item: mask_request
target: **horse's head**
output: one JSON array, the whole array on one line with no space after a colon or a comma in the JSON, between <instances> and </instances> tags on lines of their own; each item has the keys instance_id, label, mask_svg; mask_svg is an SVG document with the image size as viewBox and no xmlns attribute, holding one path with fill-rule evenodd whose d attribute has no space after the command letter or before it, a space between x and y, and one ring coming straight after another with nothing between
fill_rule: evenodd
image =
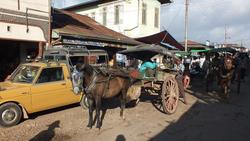
<instances>
[{"instance_id":1,"label":"horse's head","mask_svg":"<svg viewBox=\"0 0 250 141\"><path fill-rule=\"evenodd\" d=\"M83 64L83 65L79 67L81 71L84 76L82 80L83 84L82 82L84 89L85 87L85 92L88 93L91 91L92 87L96 86L95 85L95 80L96 82L98 72L97 69L92 66L88 64Z\"/></svg>"},{"instance_id":2,"label":"horse's head","mask_svg":"<svg viewBox=\"0 0 250 141\"><path fill-rule=\"evenodd\" d=\"M73 88L73 92L76 94L80 94L83 90L83 74L80 68L81 67L78 63L76 66L75 65L71 74Z\"/></svg>"},{"instance_id":3,"label":"horse's head","mask_svg":"<svg viewBox=\"0 0 250 141\"><path fill-rule=\"evenodd\" d=\"M224 60L224 66L226 70L231 70L233 67L233 62L232 58L229 57L225 57Z\"/></svg>"}]
</instances>

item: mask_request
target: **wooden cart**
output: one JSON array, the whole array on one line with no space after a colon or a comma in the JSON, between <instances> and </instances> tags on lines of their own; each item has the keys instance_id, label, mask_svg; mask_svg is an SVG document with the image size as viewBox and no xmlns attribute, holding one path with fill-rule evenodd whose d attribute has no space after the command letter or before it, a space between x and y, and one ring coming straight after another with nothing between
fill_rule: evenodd
<instances>
[{"instance_id":1,"label":"wooden cart","mask_svg":"<svg viewBox=\"0 0 250 141\"><path fill-rule=\"evenodd\" d=\"M179 91L178 84L175 78L176 74L176 72L170 69L163 69L157 68L154 75L149 77L144 75L145 74L139 74L142 75L138 78L136 83L135 83L129 88L128 93L128 98L127 96L128 101L134 100L134 101L138 102L138 99L141 94L143 90L148 92L146 94L155 95L156 98L153 103L156 108L161 111L167 114L173 114L176 110L178 105L179 97ZM150 59L156 55L160 55L172 57L175 59L177 59L170 51L163 47L156 45L146 45L144 44L130 49L119 52L120 53L141 60L146 60Z\"/></svg>"}]
</instances>

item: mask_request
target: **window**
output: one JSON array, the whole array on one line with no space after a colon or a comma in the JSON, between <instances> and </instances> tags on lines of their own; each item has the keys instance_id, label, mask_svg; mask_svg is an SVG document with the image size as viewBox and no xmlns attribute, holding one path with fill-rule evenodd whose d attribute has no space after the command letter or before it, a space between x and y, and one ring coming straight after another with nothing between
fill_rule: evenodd
<instances>
[{"instance_id":1,"label":"window","mask_svg":"<svg viewBox=\"0 0 250 141\"><path fill-rule=\"evenodd\" d=\"M114 15L115 13L114 17L115 15L114 24L118 25L116 24L122 24L123 21L122 20L121 14L123 11L123 6L121 5L117 5L116 4L115 9Z\"/></svg>"},{"instance_id":2,"label":"window","mask_svg":"<svg viewBox=\"0 0 250 141\"><path fill-rule=\"evenodd\" d=\"M107 59L106 56L102 55L103 56L97 56L97 64L105 64Z\"/></svg>"},{"instance_id":3,"label":"window","mask_svg":"<svg viewBox=\"0 0 250 141\"><path fill-rule=\"evenodd\" d=\"M62 67L58 67L54 68L47 68L43 69L37 81L37 83L42 83L51 82L60 81L64 80L64 76L63 74Z\"/></svg>"},{"instance_id":4,"label":"window","mask_svg":"<svg viewBox=\"0 0 250 141\"><path fill-rule=\"evenodd\" d=\"M13 82L31 83L32 83L34 79L37 75L37 73L39 69L39 67L31 66L21 65L23 66L19 66L15 72L11 77L10 80Z\"/></svg>"},{"instance_id":5,"label":"window","mask_svg":"<svg viewBox=\"0 0 250 141\"><path fill-rule=\"evenodd\" d=\"M95 12L92 12L91 15L91 17L94 21L95 19Z\"/></svg>"},{"instance_id":6,"label":"window","mask_svg":"<svg viewBox=\"0 0 250 141\"><path fill-rule=\"evenodd\" d=\"M142 5L142 24L146 25L147 19L147 6L144 2Z\"/></svg>"},{"instance_id":7,"label":"window","mask_svg":"<svg viewBox=\"0 0 250 141\"><path fill-rule=\"evenodd\" d=\"M159 26L159 8L155 8L155 12L154 23L154 27L158 28Z\"/></svg>"},{"instance_id":8,"label":"window","mask_svg":"<svg viewBox=\"0 0 250 141\"><path fill-rule=\"evenodd\" d=\"M107 24L107 8L103 8L103 25L106 26Z\"/></svg>"},{"instance_id":9,"label":"window","mask_svg":"<svg viewBox=\"0 0 250 141\"><path fill-rule=\"evenodd\" d=\"M77 64L84 64L84 56L71 56L69 59L71 64L74 66Z\"/></svg>"}]
</instances>

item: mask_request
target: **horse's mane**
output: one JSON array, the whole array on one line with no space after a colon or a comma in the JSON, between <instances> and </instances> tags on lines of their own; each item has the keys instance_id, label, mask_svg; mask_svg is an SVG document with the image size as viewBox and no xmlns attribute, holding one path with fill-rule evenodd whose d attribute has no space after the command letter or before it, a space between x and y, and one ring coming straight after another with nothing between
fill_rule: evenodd
<instances>
[{"instance_id":1,"label":"horse's mane","mask_svg":"<svg viewBox=\"0 0 250 141\"><path fill-rule=\"evenodd\" d=\"M82 67L82 71L86 74L91 75L93 73L94 69L91 65L87 64L84 64L83 69Z\"/></svg>"},{"instance_id":2,"label":"horse's mane","mask_svg":"<svg viewBox=\"0 0 250 141\"><path fill-rule=\"evenodd\" d=\"M95 70L98 74L100 74L105 77L111 77L109 76L115 77L119 77L125 79L130 79L129 73L125 71L120 69L104 68L100 68L92 66L88 64L84 64L84 66L82 70L85 73L83 74L92 75Z\"/></svg>"}]
</instances>

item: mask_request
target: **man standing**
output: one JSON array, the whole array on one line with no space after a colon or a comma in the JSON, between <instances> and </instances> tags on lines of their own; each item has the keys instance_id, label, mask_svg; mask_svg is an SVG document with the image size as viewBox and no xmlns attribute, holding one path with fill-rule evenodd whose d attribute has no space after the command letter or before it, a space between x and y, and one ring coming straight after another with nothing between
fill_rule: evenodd
<instances>
[{"instance_id":1,"label":"man standing","mask_svg":"<svg viewBox=\"0 0 250 141\"><path fill-rule=\"evenodd\" d=\"M177 73L176 77L175 77L178 84L179 92L180 92L180 96L183 97L184 103L185 104L187 104L187 102L184 90L183 79L183 73L185 68L183 64L182 63L182 59L178 60L175 61L174 70L178 71L177 72Z\"/></svg>"}]
</instances>

